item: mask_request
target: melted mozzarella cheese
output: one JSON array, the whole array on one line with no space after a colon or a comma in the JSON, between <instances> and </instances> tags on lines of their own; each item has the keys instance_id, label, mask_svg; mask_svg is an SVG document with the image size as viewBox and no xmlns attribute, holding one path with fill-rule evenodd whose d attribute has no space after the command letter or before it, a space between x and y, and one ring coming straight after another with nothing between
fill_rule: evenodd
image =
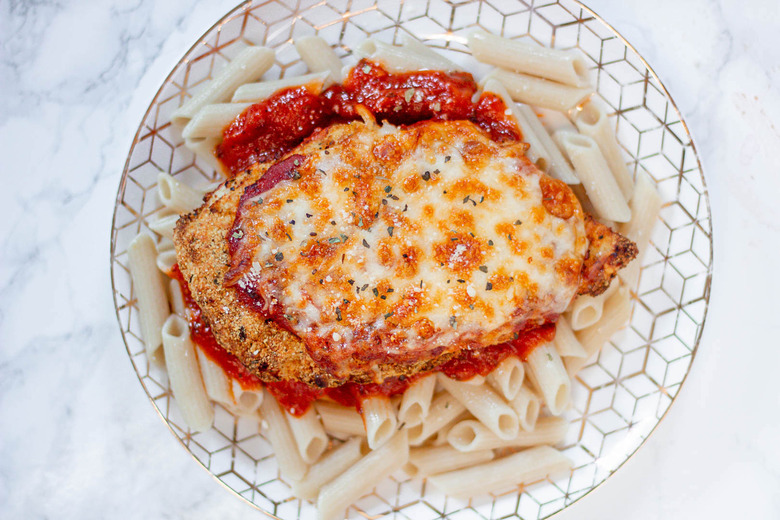
<instances>
[{"instance_id":1,"label":"melted mozzarella cheese","mask_svg":"<svg viewBox=\"0 0 780 520\"><path fill-rule=\"evenodd\" d=\"M293 179L283 181L268 191L243 203L237 222L244 236L256 237L251 265L238 284L261 293L266 304L278 307L291 329L338 368L352 356L377 359L395 356L413 360L461 345L490 345L505 341L526 324L541 322L562 313L577 292L577 278L586 246L581 209L565 220L546 211L539 182L543 174L524 157L522 144L498 145L469 122L424 122L407 128L358 124L342 125L320 137L320 149L306 156Z\"/></svg>"}]
</instances>

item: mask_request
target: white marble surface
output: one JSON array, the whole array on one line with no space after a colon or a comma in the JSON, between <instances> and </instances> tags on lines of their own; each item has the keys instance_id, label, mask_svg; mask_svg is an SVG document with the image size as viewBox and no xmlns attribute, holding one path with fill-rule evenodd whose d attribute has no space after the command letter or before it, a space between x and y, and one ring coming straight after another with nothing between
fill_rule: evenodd
<instances>
[{"instance_id":1,"label":"white marble surface","mask_svg":"<svg viewBox=\"0 0 780 520\"><path fill-rule=\"evenodd\" d=\"M249 518L261 515L214 482L169 434L150 405L127 358L114 315L108 270L110 222L119 176L138 121L163 78L199 35L236 2L230 0L155 2L151 0L59 1L0 0L0 218L0 518ZM680 396L650 440L605 484L560 515L560 519L780 518L780 397L775 381L780 359L780 323L774 305L780 286L776 265L780 256L780 178L776 159L780 144L780 6L776 0L677 0L645 1L593 0L588 4L624 35L652 65L674 97L694 135L709 184L715 232L715 269L710 312L699 353Z\"/></svg>"}]
</instances>

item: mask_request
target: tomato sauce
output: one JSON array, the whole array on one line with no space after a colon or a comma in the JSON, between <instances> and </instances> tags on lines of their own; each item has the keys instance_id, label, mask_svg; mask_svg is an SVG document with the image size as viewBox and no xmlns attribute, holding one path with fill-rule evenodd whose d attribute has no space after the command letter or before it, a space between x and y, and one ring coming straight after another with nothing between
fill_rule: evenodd
<instances>
[{"instance_id":1,"label":"tomato sauce","mask_svg":"<svg viewBox=\"0 0 780 520\"><path fill-rule=\"evenodd\" d=\"M520 131L506 113L507 108L501 99L491 94L483 94L476 103L471 100L478 89L471 74L464 72L419 71L415 72L390 73L380 65L363 59L351 70L343 84L332 86L318 95L314 94L305 86L283 89L264 100L250 106L223 131L223 140L217 147L215 154L232 176L249 168L254 164L277 160L317 130L336 123L359 119L356 107L361 105L368 109L378 121L385 121L397 125L406 125L425 120L470 120L482 128L497 142L522 139Z\"/></svg>"},{"instance_id":2,"label":"tomato sauce","mask_svg":"<svg viewBox=\"0 0 780 520\"><path fill-rule=\"evenodd\" d=\"M305 383L294 381L280 381L274 382L266 383L266 387L270 393L274 396L281 406L293 416L300 417L306 413L314 401L323 395L323 390L311 387Z\"/></svg>"},{"instance_id":3,"label":"tomato sauce","mask_svg":"<svg viewBox=\"0 0 780 520\"><path fill-rule=\"evenodd\" d=\"M239 115L223 132L223 141L217 146L216 155L233 175L249 168L256 163L276 160L300 143L317 129L328 125L335 117L322 97L311 93L306 86L281 90L263 101L252 105Z\"/></svg>"},{"instance_id":4,"label":"tomato sauce","mask_svg":"<svg viewBox=\"0 0 780 520\"><path fill-rule=\"evenodd\" d=\"M533 349L541 343L552 341L555 336L555 323L547 323L541 326L523 330L519 332L517 337L509 342L491 346L476 350L470 350L462 351L459 356L450 360L440 367L439 371L451 378L459 380L467 380L477 376L486 376L500 363L505 359L511 356L515 356L524 361Z\"/></svg>"},{"instance_id":5,"label":"tomato sauce","mask_svg":"<svg viewBox=\"0 0 780 520\"><path fill-rule=\"evenodd\" d=\"M492 140L497 142L516 141L521 140L522 136L520 130L516 124L507 113L508 108L501 98L491 93L483 93L480 97L476 105L472 121L484 130L488 132Z\"/></svg>"},{"instance_id":6,"label":"tomato sauce","mask_svg":"<svg viewBox=\"0 0 780 520\"><path fill-rule=\"evenodd\" d=\"M248 371L240 361L218 344L209 325L203 320L202 311L193 298L178 265L174 265L170 277L178 280L186 310L191 339L199 346L209 359L221 366L230 377L238 381L244 389L255 390L262 387L262 383L258 377Z\"/></svg>"},{"instance_id":7,"label":"tomato sauce","mask_svg":"<svg viewBox=\"0 0 780 520\"><path fill-rule=\"evenodd\" d=\"M356 118L355 105L363 105L372 113L378 121L387 121L395 125L410 124L424 120L445 120L468 119L473 115L474 106L471 99L478 88L471 74L463 72L420 71L397 73L389 73L381 66L362 59L350 72L342 85L331 87L322 95L332 103L333 111L343 117Z\"/></svg>"},{"instance_id":8,"label":"tomato sauce","mask_svg":"<svg viewBox=\"0 0 780 520\"><path fill-rule=\"evenodd\" d=\"M271 382L266 384L267 389L290 414L299 417L306 413L314 401L324 396L337 403L347 407L354 407L359 413L361 409L361 404L364 399L375 396L385 396L390 397L401 394L416 380L417 376L409 378L391 378L380 384L365 384L347 383L337 387L322 389L313 388L304 383L292 381Z\"/></svg>"}]
</instances>

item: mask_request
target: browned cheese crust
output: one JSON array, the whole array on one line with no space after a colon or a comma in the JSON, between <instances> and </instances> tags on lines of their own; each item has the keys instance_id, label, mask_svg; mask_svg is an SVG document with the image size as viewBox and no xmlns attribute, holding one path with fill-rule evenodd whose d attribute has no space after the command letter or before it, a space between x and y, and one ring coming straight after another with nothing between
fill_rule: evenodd
<instances>
[{"instance_id":1,"label":"browned cheese crust","mask_svg":"<svg viewBox=\"0 0 780 520\"><path fill-rule=\"evenodd\" d=\"M231 265L227 236L234 222L241 197L245 189L261 177L272 164L261 164L239 175L205 197L203 206L178 220L174 235L180 269L196 302L200 306L220 345L235 356L253 373L266 382L285 380L300 381L316 387L336 386L347 381L333 376L311 358L302 340L261 315L239 299L238 288L224 286L226 275ZM604 291L617 271L636 256L637 250L633 243L587 216L586 229L590 245L580 274L579 293L596 295ZM350 373L347 380L359 383L377 382L390 377L408 376L435 368L453 355L451 351L435 358L396 364L389 361L380 363L370 371ZM307 155L322 146L315 136L292 152ZM328 128L328 137L336 140L352 132L351 124Z\"/></svg>"}]
</instances>

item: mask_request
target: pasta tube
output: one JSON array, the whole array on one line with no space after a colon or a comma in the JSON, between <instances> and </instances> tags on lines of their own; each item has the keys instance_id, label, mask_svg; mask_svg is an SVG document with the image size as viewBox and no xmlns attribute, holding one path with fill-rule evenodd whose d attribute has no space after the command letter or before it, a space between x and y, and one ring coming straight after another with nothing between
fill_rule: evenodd
<instances>
[{"instance_id":1,"label":"pasta tube","mask_svg":"<svg viewBox=\"0 0 780 520\"><path fill-rule=\"evenodd\" d=\"M406 430L401 430L378 449L371 451L356 463L321 489L317 501L318 516L319 520L335 520L339 515L343 515L345 509L359 498L369 492L382 480L402 467L407 462L409 455L409 448Z\"/></svg>"},{"instance_id":2,"label":"pasta tube","mask_svg":"<svg viewBox=\"0 0 780 520\"><path fill-rule=\"evenodd\" d=\"M465 407L447 392L442 392L433 399L430 407L429 412L421 424L409 428L409 441L411 445L418 446L422 444L432 436L446 427L465 411Z\"/></svg>"},{"instance_id":3,"label":"pasta tube","mask_svg":"<svg viewBox=\"0 0 780 520\"><path fill-rule=\"evenodd\" d=\"M293 483L292 488L295 496L311 501L316 500L319 492L322 487L344 472L361 458L361 438L352 437L340 446L329 451L315 464L311 466L309 471L303 479Z\"/></svg>"},{"instance_id":4,"label":"pasta tube","mask_svg":"<svg viewBox=\"0 0 780 520\"><path fill-rule=\"evenodd\" d=\"M280 472L283 476L294 481L302 479L306 473L308 468L301 456L284 413L273 396L269 395L263 398L261 406L261 427L265 436L273 447Z\"/></svg>"},{"instance_id":5,"label":"pasta tube","mask_svg":"<svg viewBox=\"0 0 780 520\"><path fill-rule=\"evenodd\" d=\"M592 138L597 144L607 162L608 166L626 201L630 201L633 195L634 183L621 152L614 130L610 124L603 106L591 100L582 107L575 122L581 133Z\"/></svg>"},{"instance_id":6,"label":"pasta tube","mask_svg":"<svg viewBox=\"0 0 780 520\"><path fill-rule=\"evenodd\" d=\"M228 100L238 86L258 78L272 66L274 59L274 51L268 48L251 46L245 49L237 56L196 94L175 111L171 119L174 124L181 127L185 126L205 105L224 102Z\"/></svg>"},{"instance_id":7,"label":"pasta tube","mask_svg":"<svg viewBox=\"0 0 780 520\"><path fill-rule=\"evenodd\" d=\"M558 131L554 137L573 164L587 194L590 201L600 217L619 222L627 222L631 216L631 212L621 191L595 141L589 137L583 135Z\"/></svg>"},{"instance_id":8,"label":"pasta tube","mask_svg":"<svg viewBox=\"0 0 780 520\"><path fill-rule=\"evenodd\" d=\"M300 418L286 413L288 422L300 454L304 462L311 464L317 461L327 447L328 439L322 424L314 408L310 407Z\"/></svg>"},{"instance_id":9,"label":"pasta tube","mask_svg":"<svg viewBox=\"0 0 780 520\"><path fill-rule=\"evenodd\" d=\"M161 330L164 322L169 313L169 309L162 276L156 265L157 251L153 240L147 233L141 233L133 239L127 249L129 269L137 302L141 333L145 346L147 356L151 359L162 343Z\"/></svg>"},{"instance_id":10,"label":"pasta tube","mask_svg":"<svg viewBox=\"0 0 780 520\"><path fill-rule=\"evenodd\" d=\"M366 436L366 430L361 416L352 408L345 407L328 401L316 401L315 406L320 415L325 429L328 433L338 435L349 435Z\"/></svg>"},{"instance_id":11,"label":"pasta tube","mask_svg":"<svg viewBox=\"0 0 780 520\"><path fill-rule=\"evenodd\" d=\"M331 47L324 39L318 36L305 36L307 37L296 38L294 42L296 49L309 70L313 72L319 72L326 71L330 73L330 76L334 81L339 82L343 80L343 64Z\"/></svg>"},{"instance_id":12,"label":"pasta tube","mask_svg":"<svg viewBox=\"0 0 780 520\"><path fill-rule=\"evenodd\" d=\"M374 396L363 400L360 405L361 409L361 413L365 426L368 444L371 449L376 449L389 439L396 430L397 420L395 409L389 398L385 396Z\"/></svg>"},{"instance_id":13,"label":"pasta tube","mask_svg":"<svg viewBox=\"0 0 780 520\"><path fill-rule=\"evenodd\" d=\"M524 378L525 373L523 364L516 356L510 356L502 361L487 377L488 384L495 389L508 401L515 397L521 388Z\"/></svg>"},{"instance_id":14,"label":"pasta tube","mask_svg":"<svg viewBox=\"0 0 780 520\"><path fill-rule=\"evenodd\" d=\"M544 47L528 42L504 38L479 30L468 34L468 46L475 58L480 61L519 73L524 73L576 87L583 87L589 85L587 63L582 55L572 50L561 50Z\"/></svg>"},{"instance_id":15,"label":"pasta tube","mask_svg":"<svg viewBox=\"0 0 780 520\"><path fill-rule=\"evenodd\" d=\"M430 408L436 381L435 375L431 374L419 379L409 386L403 395L398 414L398 420L403 424L407 426L414 426L421 423L427 415Z\"/></svg>"},{"instance_id":16,"label":"pasta tube","mask_svg":"<svg viewBox=\"0 0 780 520\"><path fill-rule=\"evenodd\" d=\"M558 451L548 446L540 446L513 454L509 456L469 468L457 470L430 477L427 481L441 491L449 495L462 496L471 496L491 492L498 493L520 484L534 482L549 475L568 470L572 467L571 461Z\"/></svg>"},{"instance_id":17,"label":"pasta tube","mask_svg":"<svg viewBox=\"0 0 780 520\"><path fill-rule=\"evenodd\" d=\"M443 446L416 448L410 450L409 461L404 467L404 471L412 477L421 478L436 474L463 468L490 461L494 458L493 450L478 450L467 452L460 451L448 445Z\"/></svg>"},{"instance_id":18,"label":"pasta tube","mask_svg":"<svg viewBox=\"0 0 780 520\"><path fill-rule=\"evenodd\" d=\"M559 415L564 411L570 400L570 392L571 384L569 376L558 353L551 343L539 345L531 351L527 358L527 366L529 374L536 383L547 406L553 415Z\"/></svg>"},{"instance_id":19,"label":"pasta tube","mask_svg":"<svg viewBox=\"0 0 780 520\"><path fill-rule=\"evenodd\" d=\"M213 426L214 412L213 406L209 400L202 382L195 350L190 338L188 326L184 319L174 314L167 319L162 329L162 339L165 356L165 361L172 391L178 405L187 424L193 431L202 432Z\"/></svg>"},{"instance_id":20,"label":"pasta tube","mask_svg":"<svg viewBox=\"0 0 780 520\"><path fill-rule=\"evenodd\" d=\"M448 443L457 450L465 452L480 450L487 450L500 448L521 447L528 447L543 444L552 445L561 442L564 438L569 425L564 419L556 417L546 417L538 421L534 429L530 431L520 431L517 436L509 440L501 439L478 421L470 420L462 421L451 428L447 436Z\"/></svg>"},{"instance_id":21,"label":"pasta tube","mask_svg":"<svg viewBox=\"0 0 780 520\"><path fill-rule=\"evenodd\" d=\"M576 107L593 94L593 89L585 87L573 87L523 74L519 74L500 69L494 69L484 79L495 79L504 85L513 100L530 105L566 112Z\"/></svg>"},{"instance_id":22,"label":"pasta tube","mask_svg":"<svg viewBox=\"0 0 780 520\"><path fill-rule=\"evenodd\" d=\"M502 398L487 386L473 386L453 380L439 373L439 380L444 388L464 406L481 422L503 440L513 438L519 430L519 422L516 414Z\"/></svg>"}]
</instances>

